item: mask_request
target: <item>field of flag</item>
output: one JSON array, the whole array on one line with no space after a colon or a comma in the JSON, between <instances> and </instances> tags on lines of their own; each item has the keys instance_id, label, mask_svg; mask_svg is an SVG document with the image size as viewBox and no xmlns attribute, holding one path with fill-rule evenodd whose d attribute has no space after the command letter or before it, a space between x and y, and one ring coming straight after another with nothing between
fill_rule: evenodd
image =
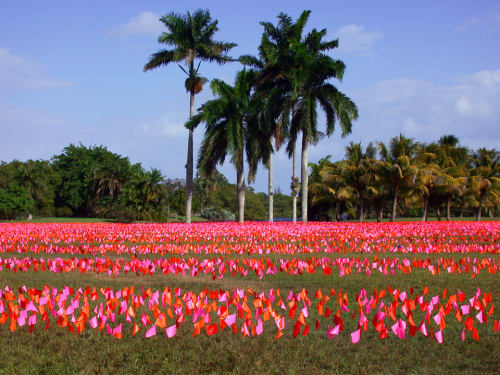
<instances>
[{"instance_id":1,"label":"field of flag","mask_svg":"<svg viewBox=\"0 0 500 375\"><path fill-rule=\"evenodd\" d=\"M88 364L55 363L61 349L52 358L46 348L40 349L37 340L51 340L60 345L70 341L97 357L102 340L101 350L150 350L156 346L164 357L163 344L172 350L189 351L201 345L205 348L196 360L200 366L210 359L210 350L222 346L235 355L226 362L212 357L215 373L235 372L249 360L241 351L251 351L250 365L261 373L274 373L272 366L266 366L266 356L277 351L299 351L312 353L308 362L292 364L276 354L275 363L290 372L310 369L313 373L383 371L383 364L369 358L386 355L389 347L399 362L391 364L396 372L404 370L413 356L421 362L413 372L428 372L434 367L418 355L439 358L445 351L453 363L436 364L436 370L456 367L471 373L496 373L500 356L500 222L310 223L306 224L250 222L245 224L229 223L165 224L116 224L96 223L38 224L0 223L0 337L13 347L0 356L5 373L14 368L12 357L25 345L46 359L50 370L57 368L95 372ZM329 346L340 355L339 347L361 356L358 363L344 358L312 359ZM181 373L191 369L181 359L177 367L164 367ZM464 347L481 358L464 358ZM123 370L135 371L137 364Z\"/></svg>"}]
</instances>

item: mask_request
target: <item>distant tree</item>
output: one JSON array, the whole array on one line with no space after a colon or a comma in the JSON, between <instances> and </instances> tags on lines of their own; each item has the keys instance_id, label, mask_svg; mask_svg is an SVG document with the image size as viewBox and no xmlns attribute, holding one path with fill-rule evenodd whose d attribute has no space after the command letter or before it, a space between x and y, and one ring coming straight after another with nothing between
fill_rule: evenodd
<instances>
[{"instance_id":1,"label":"distant tree","mask_svg":"<svg viewBox=\"0 0 500 375\"><path fill-rule=\"evenodd\" d=\"M100 146L86 147L82 145L76 146L72 144L64 149L62 153L53 157L52 162L53 167L60 177L59 185L56 186L56 203L58 207L68 206L76 215L91 216L107 216L112 213L111 207L118 205L126 206L133 205L137 208L144 204L137 190L144 177L144 172L140 164L131 165L128 158L110 152L106 147Z\"/></svg>"},{"instance_id":2,"label":"distant tree","mask_svg":"<svg viewBox=\"0 0 500 375\"><path fill-rule=\"evenodd\" d=\"M485 148L479 148L472 156L472 164L473 168L471 172L471 176L469 182L469 188L473 195L477 206L476 220L480 221L483 207L494 207L499 205L500 201L500 153L495 150L496 149L489 150Z\"/></svg>"},{"instance_id":3,"label":"distant tree","mask_svg":"<svg viewBox=\"0 0 500 375\"><path fill-rule=\"evenodd\" d=\"M394 221L396 217L398 200L402 188L411 187L414 183L417 175L418 169L415 163L415 157L418 145L415 141L400 134L399 136L393 137L390 141L388 148L382 143L378 143L379 148L379 152L383 161L384 161L389 183L392 188L393 198L392 211L390 220Z\"/></svg>"},{"instance_id":4,"label":"distant tree","mask_svg":"<svg viewBox=\"0 0 500 375\"><path fill-rule=\"evenodd\" d=\"M13 183L4 188L0 188L0 219L16 219L20 215L26 215L31 212L35 207L35 203L27 189Z\"/></svg>"},{"instance_id":5,"label":"distant tree","mask_svg":"<svg viewBox=\"0 0 500 375\"><path fill-rule=\"evenodd\" d=\"M363 222L366 212L365 202L368 189L375 177L374 174L374 169L376 150L372 143L368 144L365 150L363 150L361 143L350 142L349 146L346 147L346 162L344 165L343 174L347 184L353 187L358 197L359 222Z\"/></svg>"}]
</instances>

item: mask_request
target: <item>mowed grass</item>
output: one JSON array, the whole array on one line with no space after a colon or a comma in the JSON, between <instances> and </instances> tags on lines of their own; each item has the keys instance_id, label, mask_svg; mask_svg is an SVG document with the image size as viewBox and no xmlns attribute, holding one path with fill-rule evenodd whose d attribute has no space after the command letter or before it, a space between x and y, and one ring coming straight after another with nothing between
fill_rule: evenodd
<instances>
[{"instance_id":1,"label":"mowed grass","mask_svg":"<svg viewBox=\"0 0 500 375\"><path fill-rule=\"evenodd\" d=\"M358 344L352 344L350 338L357 320L345 319L343 333L332 340L327 339L325 320L317 333L314 329L315 311L311 307L308 322L312 325L309 335L292 338L292 323L288 319L285 334L279 340L275 339L276 327L272 321L266 322L262 336L243 337L239 331L235 336L228 328L208 338L204 333L192 338L193 327L189 319L181 325L175 337L169 340L160 329L157 336L148 339L144 337L144 328L135 336L131 337L131 326L125 325L123 338L119 340L102 332L88 328L79 336L57 326L53 320L47 332L39 323L31 335L25 325L11 334L7 324L0 325L0 374L304 374L500 374L500 335L492 332L490 324L478 327L480 341L472 340L469 332L465 342L461 342L460 335L463 324L459 324L451 314L447 320L443 344L417 333L415 337L408 336L403 341L391 334L384 340L380 340L372 325ZM491 292L496 310L488 319L500 319L500 299L499 276L484 271L473 279L470 274L451 275L446 273L433 276L426 270L415 270L408 274L397 272L393 277L373 272L371 276L354 273L340 278L335 270L332 275L325 275L318 270L314 274L292 275L281 273L260 279L252 272L246 277L226 275L223 279L212 280L209 276L201 274L196 277L156 273L152 276L142 276L131 273L111 277L92 273L82 274L75 272L58 274L46 272L0 272L0 288L6 285L15 290L24 285L41 289L45 285L57 287L108 287L116 289L132 286L163 290L167 286L198 292L206 288L230 290L237 288L251 288L257 292L280 288L285 296L290 288L296 293L305 287L312 295L319 287L325 292L332 288L345 291L349 294L350 307L354 308L356 295L364 287L370 295L374 288L380 290L388 287L409 291L412 286L419 295L425 286L429 286L429 296L441 295L445 288L452 294L461 289L470 298L478 288L487 293ZM399 256L413 258L414 254L399 254ZM345 257L355 254L341 254Z\"/></svg>"}]
</instances>

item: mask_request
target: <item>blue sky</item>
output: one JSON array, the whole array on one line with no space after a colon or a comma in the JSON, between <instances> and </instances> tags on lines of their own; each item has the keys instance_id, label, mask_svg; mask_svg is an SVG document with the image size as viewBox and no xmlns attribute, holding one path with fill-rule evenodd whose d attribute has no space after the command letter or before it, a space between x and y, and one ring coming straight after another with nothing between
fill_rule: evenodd
<instances>
[{"instance_id":1,"label":"blue sky","mask_svg":"<svg viewBox=\"0 0 500 375\"><path fill-rule=\"evenodd\" d=\"M456 134L464 146L500 148L500 1L307 1L268 1L245 2L223 1L170 1L0 2L0 160L48 159L70 143L107 146L110 150L128 157L146 168L157 167L169 178L184 178L187 137L183 124L188 117L189 99L183 87L184 75L176 65L145 73L141 70L151 54L163 47L156 41L163 28L157 18L171 11L183 12L209 6L212 17L219 20L219 30L215 39L238 43L231 55L256 54L262 31L259 21L276 22L276 16L283 11L296 19L304 8L312 10L307 28L327 29L329 38L339 38L340 47L332 52L333 57L342 59L347 67L343 82L333 82L357 103L361 117L354 123L352 134L342 140L339 132L310 149L310 161L314 162L330 153L334 161L344 156L344 147L350 142L386 141L400 132L419 141L430 142L445 134ZM240 66L236 63L224 65L202 63L200 72L209 79L218 78L231 82ZM281 151L276 157L275 185L289 193L291 162ZM258 191L265 191L267 182L265 169L261 168L253 187ZM212 97L208 85L196 98L196 107ZM221 169L230 181L235 181L235 171L227 162ZM195 153L204 131L200 127L195 134Z\"/></svg>"}]
</instances>

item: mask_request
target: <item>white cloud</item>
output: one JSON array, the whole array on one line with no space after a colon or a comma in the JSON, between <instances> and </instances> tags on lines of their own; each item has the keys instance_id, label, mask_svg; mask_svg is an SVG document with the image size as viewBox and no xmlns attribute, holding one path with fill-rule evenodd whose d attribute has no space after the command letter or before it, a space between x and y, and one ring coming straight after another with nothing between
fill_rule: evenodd
<instances>
[{"instance_id":1,"label":"white cloud","mask_svg":"<svg viewBox=\"0 0 500 375\"><path fill-rule=\"evenodd\" d=\"M473 109L471 104L468 98L464 96L462 96L456 101L455 108L457 113L462 116L467 116L472 110Z\"/></svg>"},{"instance_id":2,"label":"white cloud","mask_svg":"<svg viewBox=\"0 0 500 375\"><path fill-rule=\"evenodd\" d=\"M500 21L500 7L498 4L488 10L488 12L479 16L475 16L461 22L456 28L457 31L468 31L474 29L479 29L485 31L499 31Z\"/></svg>"},{"instance_id":3,"label":"white cloud","mask_svg":"<svg viewBox=\"0 0 500 375\"><path fill-rule=\"evenodd\" d=\"M472 147L482 146L500 148L500 125L498 121L500 115L500 69L482 71L459 77L449 84L436 84L432 82L410 79L397 79L382 81L370 87L355 90L347 93L358 105L360 117L353 127L353 133L348 140L387 140L401 132L420 141L429 142L437 139L444 134L454 134L460 138L462 144Z\"/></svg>"},{"instance_id":4,"label":"white cloud","mask_svg":"<svg viewBox=\"0 0 500 375\"><path fill-rule=\"evenodd\" d=\"M41 89L71 86L73 84L70 82L54 78L44 72L42 68L37 64L25 58L15 55L5 48L0 48L0 87L30 89Z\"/></svg>"},{"instance_id":5,"label":"white cloud","mask_svg":"<svg viewBox=\"0 0 500 375\"><path fill-rule=\"evenodd\" d=\"M368 31L362 26L354 24L350 24L344 26L337 30L335 34L339 39L339 49L343 50L347 52L356 53L363 55L367 55L371 53L371 48L376 41L383 38L383 33L376 30Z\"/></svg>"},{"instance_id":6,"label":"white cloud","mask_svg":"<svg viewBox=\"0 0 500 375\"><path fill-rule=\"evenodd\" d=\"M150 35L157 36L165 30L162 24L159 20L160 16L152 12L148 11L144 11L133 17L125 24L113 29L109 32L113 35L127 36L130 35Z\"/></svg>"},{"instance_id":7,"label":"white cloud","mask_svg":"<svg viewBox=\"0 0 500 375\"><path fill-rule=\"evenodd\" d=\"M458 31L465 31L470 29L480 24L481 20L479 17L473 17L467 20L466 20L460 24L457 28Z\"/></svg>"},{"instance_id":8,"label":"white cloud","mask_svg":"<svg viewBox=\"0 0 500 375\"><path fill-rule=\"evenodd\" d=\"M160 120L152 123L141 123L137 129L138 130L143 133L154 136L158 136L170 138L171 137L184 137L188 134L188 130L185 128L183 123L179 122L174 122L170 119L168 115L164 115Z\"/></svg>"}]
</instances>

